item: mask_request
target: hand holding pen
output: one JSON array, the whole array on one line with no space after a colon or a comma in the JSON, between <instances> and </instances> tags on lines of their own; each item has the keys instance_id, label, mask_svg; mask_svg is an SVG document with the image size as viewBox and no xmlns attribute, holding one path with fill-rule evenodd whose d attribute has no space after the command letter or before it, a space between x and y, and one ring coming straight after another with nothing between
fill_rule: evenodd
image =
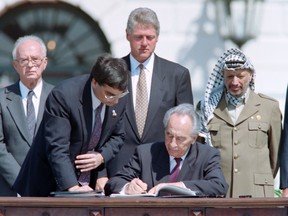
<instances>
[{"instance_id":1,"label":"hand holding pen","mask_svg":"<svg viewBox=\"0 0 288 216\"><path fill-rule=\"evenodd\" d=\"M140 194L147 193L147 184L143 182L143 181L138 178L134 178L130 183L126 185L125 192L125 194L130 194L128 195L136 194Z\"/></svg>"}]
</instances>

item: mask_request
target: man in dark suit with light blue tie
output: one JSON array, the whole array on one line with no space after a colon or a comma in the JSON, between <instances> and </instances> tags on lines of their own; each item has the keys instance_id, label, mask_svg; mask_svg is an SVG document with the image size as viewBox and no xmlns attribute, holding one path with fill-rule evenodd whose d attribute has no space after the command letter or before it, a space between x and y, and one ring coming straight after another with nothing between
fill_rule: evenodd
<instances>
[{"instance_id":1,"label":"man in dark suit with light blue tie","mask_svg":"<svg viewBox=\"0 0 288 216\"><path fill-rule=\"evenodd\" d=\"M137 8L131 12L128 21L126 31L126 37L130 44L131 51L130 54L124 57L131 72L128 88L131 93L128 97L127 106L127 110L124 118L126 135L124 145L116 157L109 163L108 170L109 176L115 175L129 160L137 146L146 143L164 140L164 128L161 123L165 113L168 109L182 103L189 103L193 104L193 98L190 74L188 69L176 63L169 61L158 56L154 52L159 37L160 25L156 13L152 10L148 8ZM137 89L137 84L140 79L140 65L143 65L143 69L146 77L146 87L147 94L146 103L147 107L139 112L146 115L138 118ZM142 125L138 122L141 117L143 120ZM139 130L139 123L144 130ZM143 102L144 98L140 98L139 101Z\"/></svg>"},{"instance_id":2,"label":"man in dark suit with light blue tie","mask_svg":"<svg viewBox=\"0 0 288 216\"><path fill-rule=\"evenodd\" d=\"M11 188L20 170L22 164L31 146L34 135L36 134L43 116L45 101L53 86L45 82L42 78L42 74L47 66L48 60L46 56L47 52L45 45L39 37L30 35L19 38L16 42L12 51L13 65L19 76L20 80L13 84L0 90L0 196L16 196L16 192ZM28 98L27 96L29 91L33 91L31 104L33 108L33 119L31 121L31 132L30 134L28 124L26 120L28 111L27 106Z\"/></svg>"},{"instance_id":3,"label":"man in dark suit with light blue tie","mask_svg":"<svg viewBox=\"0 0 288 216\"><path fill-rule=\"evenodd\" d=\"M199 128L199 121L195 112L191 104L181 104L168 110L165 115L163 121L165 129L165 142L156 142L138 146L133 156L128 164L112 178L110 178L105 187L105 194L110 195L113 193L118 193L130 195L147 193L155 195L162 186L171 185L189 189L208 196L226 195L228 187L220 166L220 152L216 149L208 145L204 145L196 141L198 136Z\"/></svg>"},{"instance_id":4,"label":"man in dark suit with light blue tie","mask_svg":"<svg viewBox=\"0 0 288 216\"><path fill-rule=\"evenodd\" d=\"M46 106L43 119L43 123L28 154L17 179L14 185L17 192L22 196L49 196L50 192L55 191L90 191L96 189L103 189L107 179L107 174L105 168L105 164L115 156L123 144L123 139L125 135L123 121L126 101L124 96L128 93L127 89L128 81L128 71L126 63L123 59L114 58L109 55L103 55L98 58L89 75L78 76L64 81L53 89L47 100ZM103 104L102 110L100 114L102 125L102 132L98 143L92 143L92 147L89 146L92 132L92 126L98 117L93 117L96 109L100 104ZM81 178L84 172L89 172L89 179L85 178Z\"/></svg>"}]
</instances>

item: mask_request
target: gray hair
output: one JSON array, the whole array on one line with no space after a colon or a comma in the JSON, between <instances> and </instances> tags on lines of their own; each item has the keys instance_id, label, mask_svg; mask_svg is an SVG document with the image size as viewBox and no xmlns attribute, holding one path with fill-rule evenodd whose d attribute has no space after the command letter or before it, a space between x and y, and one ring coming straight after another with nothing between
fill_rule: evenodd
<instances>
[{"instance_id":1,"label":"gray hair","mask_svg":"<svg viewBox=\"0 0 288 216\"><path fill-rule=\"evenodd\" d=\"M157 17L156 13L152 10L148 8L136 8L130 13L127 24L126 32L129 34L131 34L132 33L134 28L137 24L152 25L155 29L157 36L159 36L160 30L160 24Z\"/></svg>"},{"instance_id":2,"label":"gray hair","mask_svg":"<svg viewBox=\"0 0 288 216\"><path fill-rule=\"evenodd\" d=\"M12 52L12 56L13 60L16 60L17 59L16 55L18 47L22 44L27 41L33 41L38 42L41 48L43 56L45 57L47 54L47 49L42 39L36 36L32 35L28 35L21 37L17 39L14 45L13 51Z\"/></svg>"},{"instance_id":3,"label":"gray hair","mask_svg":"<svg viewBox=\"0 0 288 216\"><path fill-rule=\"evenodd\" d=\"M173 114L183 115L183 116L187 115L191 119L192 123L192 128L193 126L191 133L191 137L193 137L198 134L200 130L200 126L198 114L194 111L194 108L192 104L186 103L184 103L169 109L165 114L163 121L163 123L166 130L168 123L170 119Z\"/></svg>"}]
</instances>

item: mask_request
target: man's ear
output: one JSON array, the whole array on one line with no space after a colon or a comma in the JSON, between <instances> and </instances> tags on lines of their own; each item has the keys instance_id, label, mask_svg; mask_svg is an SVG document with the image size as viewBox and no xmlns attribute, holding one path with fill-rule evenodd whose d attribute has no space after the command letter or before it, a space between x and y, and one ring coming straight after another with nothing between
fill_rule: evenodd
<instances>
[{"instance_id":1,"label":"man's ear","mask_svg":"<svg viewBox=\"0 0 288 216\"><path fill-rule=\"evenodd\" d=\"M126 38L129 42L130 41L128 32L127 31L126 29Z\"/></svg>"},{"instance_id":2,"label":"man's ear","mask_svg":"<svg viewBox=\"0 0 288 216\"><path fill-rule=\"evenodd\" d=\"M192 144L193 144L197 141L198 137L198 134L194 135L194 137L192 139Z\"/></svg>"},{"instance_id":3,"label":"man's ear","mask_svg":"<svg viewBox=\"0 0 288 216\"><path fill-rule=\"evenodd\" d=\"M97 82L93 77L92 80L92 85L96 86Z\"/></svg>"},{"instance_id":4,"label":"man's ear","mask_svg":"<svg viewBox=\"0 0 288 216\"><path fill-rule=\"evenodd\" d=\"M13 59L12 64L15 69L16 71L17 69L17 65L18 67L16 60L14 60Z\"/></svg>"}]
</instances>

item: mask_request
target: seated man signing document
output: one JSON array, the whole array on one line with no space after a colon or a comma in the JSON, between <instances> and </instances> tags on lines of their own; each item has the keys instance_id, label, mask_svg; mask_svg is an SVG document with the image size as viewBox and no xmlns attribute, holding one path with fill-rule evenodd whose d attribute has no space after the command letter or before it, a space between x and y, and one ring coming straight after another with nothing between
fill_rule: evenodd
<instances>
[{"instance_id":1,"label":"seated man signing document","mask_svg":"<svg viewBox=\"0 0 288 216\"><path fill-rule=\"evenodd\" d=\"M159 189L163 186L171 185L190 189L209 196L220 195L226 195L228 186L220 167L220 155L218 150L212 147L196 142L199 130L199 124L198 119L191 104L181 104L167 111L163 121L165 129L165 142L157 142L139 146L128 164L112 178L111 177L105 186L105 194L110 195L113 193L118 193L130 195L143 193L156 194Z\"/></svg>"}]
</instances>

